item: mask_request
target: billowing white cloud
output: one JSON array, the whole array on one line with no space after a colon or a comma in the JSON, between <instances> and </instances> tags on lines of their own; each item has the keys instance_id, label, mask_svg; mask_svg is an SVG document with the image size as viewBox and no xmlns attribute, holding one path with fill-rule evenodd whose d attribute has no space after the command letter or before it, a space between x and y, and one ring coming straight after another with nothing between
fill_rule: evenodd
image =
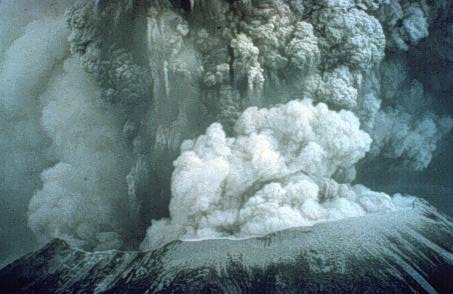
<instances>
[{"instance_id":1,"label":"billowing white cloud","mask_svg":"<svg viewBox=\"0 0 453 294\"><path fill-rule=\"evenodd\" d=\"M401 205L385 194L371 191L365 187L337 183L334 179L341 176L344 181L353 180L355 164L364 157L371 144L371 138L361 130L359 120L350 111L331 112L324 103L314 105L306 99L267 109L249 108L239 118L235 126L235 137L227 137L220 124L213 123L199 139L186 141L181 146L181 156L176 160L172 181L172 199L170 205L170 220L153 221L142 247L156 247L170 240L180 238L190 239L220 237L241 237L264 234L291 227L312 225L318 222L363 215L367 213L397 209ZM408 197L405 203L412 201Z\"/></svg>"},{"instance_id":2,"label":"billowing white cloud","mask_svg":"<svg viewBox=\"0 0 453 294\"><path fill-rule=\"evenodd\" d=\"M43 186L32 198L29 207L29 225L40 238L46 240L56 237L68 239L79 245L88 248L112 248L121 246L121 235L125 235L132 225L129 213L134 210L136 204L128 198L126 179L130 166L130 160L120 126L114 114L103 109L99 98L101 91L88 74L84 72L76 58L71 58L64 62L63 72L53 79L48 88L40 97L43 105L42 120L43 126L52 140L51 149L59 163L43 172L42 176ZM108 232L109 239L104 238ZM108 241L107 246L102 243Z\"/></svg>"},{"instance_id":3,"label":"billowing white cloud","mask_svg":"<svg viewBox=\"0 0 453 294\"><path fill-rule=\"evenodd\" d=\"M29 231L26 226L26 216L27 204L33 193L40 186L39 175L42 170L48 166L53 159L53 155L46 152L49 140L42 128L40 122L42 105L39 100L39 95L45 88L55 68L64 58L67 51L66 38L68 32L62 14L56 17L48 16L40 11L42 7L38 4L21 1L1 1L0 6L0 150L2 156L0 163L0 220L5 232L0 242L1 250L0 259L7 258L3 255L14 255L16 251L22 253L26 250L35 246ZM24 7L28 7L24 13Z\"/></svg>"}]
</instances>

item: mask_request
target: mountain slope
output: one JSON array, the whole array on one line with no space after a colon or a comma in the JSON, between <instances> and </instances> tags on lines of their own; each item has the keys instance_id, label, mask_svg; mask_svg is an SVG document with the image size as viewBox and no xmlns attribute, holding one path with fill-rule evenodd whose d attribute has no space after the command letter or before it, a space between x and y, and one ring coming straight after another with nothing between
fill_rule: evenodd
<instances>
[{"instance_id":1,"label":"mountain slope","mask_svg":"<svg viewBox=\"0 0 453 294\"><path fill-rule=\"evenodd\" d=\"M0 270L0 288L7 293L208 293L305 293L309 292L368 293L401 292L414 291L422 293L452 293L453 289L453 223L425 203L418 203L414 208L402 211L372 215L316 225L310 228L294 228L262 237L240 240L175 241L158 250L145 252L128 252L112 251L89 253L71 247L62 240L54 240L38 251L22 258Z\"/></svg>"}]
</instances>

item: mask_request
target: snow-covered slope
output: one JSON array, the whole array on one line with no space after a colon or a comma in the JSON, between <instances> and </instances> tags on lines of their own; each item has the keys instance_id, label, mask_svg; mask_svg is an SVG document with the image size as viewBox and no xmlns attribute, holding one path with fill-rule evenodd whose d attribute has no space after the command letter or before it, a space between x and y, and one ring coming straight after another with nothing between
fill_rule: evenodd
<instances>
[{"instance_id":1,"label":"snow-covered slope","mask_svg":"<svg viewBox=\"0 0 453 294\"><path fill-rule=\"evenodd\" d=\"M217 239L198 241L175 241L157 250L142 252L107 251L90 253L73 248L63 241L54 240L40 250L22 258L0 270L0 288L7 293L205 293L296 293L319 292L352 293L404 293L408 292L431 293L453 293L453 283L451 276L453 269L453 223L424 202L417 202L412 208L401 211L373 214L358 218L351 218L335 222L321 223L309 228L295 228L271 234L265 237L239 240Z\"/></svg>"}]
</instances>

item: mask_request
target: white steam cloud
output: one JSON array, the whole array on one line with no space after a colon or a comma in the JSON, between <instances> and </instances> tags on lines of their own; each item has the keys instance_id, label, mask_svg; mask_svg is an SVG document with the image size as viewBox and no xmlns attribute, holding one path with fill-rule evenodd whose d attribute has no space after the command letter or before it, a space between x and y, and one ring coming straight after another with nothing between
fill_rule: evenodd
<instances>
[{"instance_id":1,"label":"white steam cloud","mask_svg":"<svg viewBox=\"0 0 453 294\"><path fill-rule=\"evenodd\" d=\"M214 123L207 129L206 134L193 141L185 141L181 148L182 155L174 162L175 168L172 180L172 200L170 204L171 219L153 222L142 247L155 247L174 239L182 238L191 239L234 236L239 237L264 234L296 226L308 226L319 222L363 215L372 212L396 209L411 202L410 198L403 200L397 196L395 200L383 193L376 193L364 187L336 183L335 176L344 180L353 180L355 173L354 166L369 150L371 143L369 135L360 130L359 120L349 111L333 112L323 103L314 106L310 100L290 101L288 104L268 109L249 108L239 118L235 127L235 138L227 138L220 124Z\"/></svg>"},{"instance_id":2,"label":"white steam cloud","mask_svg":"<svg viewBox=\"0 0 453 294\"><path fill-rule=\"evenodd\" d=\"M2 156L0 163L0 217L2 236L0 243L0 259L3 260L34 247L35 243L26 226L26 214L28 202L39 185L39 174L53 160L51 155L45 151L50 142L40 126L41 106L38 96L45 88L56 65L64 58L67 49L66 40L68 32L61 9L58 16L49 15L45 8L48 1L43 1L38 5L29 1L1 1L0 6L0 150Z\"/></svg>"},{"instance_id":3,"label":"white steam cloud","mask_svg":"<svg viewBox=\"0 0 453 294\"><path fill-rule=\"evenodd\" d=\"M102 248L118 248L122 246L120 234L125 233L130 225L128 212L136 204L128 200L126 178L129 166L129 160L121 130L113 114L102 108L99 102L100 90L97 86L82 69L77 59L72 58L65 61L62 73L50 82L47 90L41 96L43 108L42 123L53 143L50 147L60 162L42 173L43 188L35 194L29 205L29 225L41 238L59 237L69 239L80 246ZM94 244L86 243L94 239ZM109 242L108 246L102 243Z\"/></svg>"}]
</instances>

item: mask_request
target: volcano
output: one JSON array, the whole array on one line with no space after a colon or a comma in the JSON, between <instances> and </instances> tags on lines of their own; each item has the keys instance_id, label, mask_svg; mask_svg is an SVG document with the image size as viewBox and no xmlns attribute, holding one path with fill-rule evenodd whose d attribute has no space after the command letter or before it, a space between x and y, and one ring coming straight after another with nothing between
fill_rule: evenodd
<instances>
[{"instance_id":1,"label":"volcano","mask_svg":"<svg viewBox=\"0 0 453 294\"><path fill-rule=\"evenodd\" d=\"M17 260L0 271L0 288L7 293L255 293L404 293L408 292L425 293L453 293L453 282L450 275L453 270L453 223L426 203L418 203L413 208L401 211L375 214L332 222L321 223L311 227L292 228L265 236L239 240L219 239L196 241L174 241L156 250L141 252L125 252L113 250L101 252L86 252L72 247L62 240L53 240L41 249Z\"/></svg>"}]
</instances>

